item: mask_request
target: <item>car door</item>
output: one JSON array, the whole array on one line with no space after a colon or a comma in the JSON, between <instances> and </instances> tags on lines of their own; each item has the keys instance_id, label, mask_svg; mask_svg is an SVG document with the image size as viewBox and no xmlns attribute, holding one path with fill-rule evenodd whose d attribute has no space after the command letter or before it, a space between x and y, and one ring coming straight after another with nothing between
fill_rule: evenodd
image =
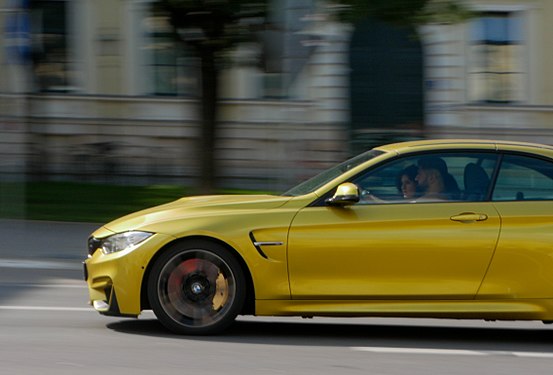
<instances>
[{"instance_id":1,"label":"car door","mask_svg":"<svg viewBox=\"0 0 553 375\"><path fill-rule=\"evenodd\" d=\"M291 292L294 299L445 299L470 299L476 295L494 252L500 228L499 216L492 204L484 200L484 195L478 200L461 200L460 194L456 201L428 201L395 199L395 174L407 165L416 164L419 156L403 158L363 174L354 180L365 195L360 203L347 207L336 207L317 205L305 208L298 213L291 224L288 243L288 252ZM450 173L457 183L463 184L465 165L474 161L487 166L490 174L495 164L495 155L467 154L438 155L450 165Z\"/></svg>"},{"instance_id":2,"label":"car door","mask_svg":"<svg viewBox=\"0 0 553 375\"><path fill-rule=\"evenodd\" d=\"M529 298L553 298L553 161L522 155L510 154L503 158L492 197L492 201L502 218L502 229L495 256L482 286L478 294L478 298Z\"/></svg>"}]
</instances>

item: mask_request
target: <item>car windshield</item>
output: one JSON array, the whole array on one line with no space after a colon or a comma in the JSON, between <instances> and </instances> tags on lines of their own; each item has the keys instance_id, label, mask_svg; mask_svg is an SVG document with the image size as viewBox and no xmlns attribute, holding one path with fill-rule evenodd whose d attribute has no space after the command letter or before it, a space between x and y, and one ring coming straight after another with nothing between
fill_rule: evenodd
<instances>
[{"instance_id":1,"label":"car windshield","mask_svg":"<svg viewBox=\"0 0 553 375\"><path fill-rule=\"evenodd\" d=\"M301 196L312 192L349 170L383 153L383 151L371 150L354 157L319 174L306 181L303 182L284 193L283 196Z\"/></svg>"}]
</instances>

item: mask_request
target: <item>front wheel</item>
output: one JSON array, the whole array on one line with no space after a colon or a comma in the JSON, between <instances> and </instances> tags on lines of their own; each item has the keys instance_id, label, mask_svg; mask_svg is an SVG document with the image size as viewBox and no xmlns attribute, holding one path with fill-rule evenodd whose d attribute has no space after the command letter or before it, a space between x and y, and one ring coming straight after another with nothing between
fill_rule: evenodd
<instances>
[{"instance_id":1,"label":"front wheel","mask_svg":"<svg viewBox=\"0 0 553 375\"><path fill-rule=\"evenodd\" d=\"M154 265L148 281L148 295L151 307L161 323L169 329L177 333L195 335L201 335L219 333L231 324L243 307L245 296L245 281L242 269L234 257L223 246L205 241L192 242L175 244L164 252Z\"/></svg>"}]
</instances>

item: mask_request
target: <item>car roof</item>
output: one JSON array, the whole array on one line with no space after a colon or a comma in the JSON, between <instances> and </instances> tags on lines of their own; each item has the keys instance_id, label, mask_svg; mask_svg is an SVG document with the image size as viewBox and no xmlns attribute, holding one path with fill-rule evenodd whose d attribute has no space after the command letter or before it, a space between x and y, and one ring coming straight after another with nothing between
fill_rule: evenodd
<instances>
[{"instance_id":1,"label":"car roof","mask_svg":"<svg viewBox=\"0 0 553 375\"><path fill-rule=\"evenodd\" d=\"M388 153L394 153L401 154L409 152L418 151L469 149L494 150L529 152L553 157L553 146L549 145L535 143L511 141L493 140L461 139L431 139L429 140L424 140L410 141L385 145L377 147L374 149Z\"/></svg>"}]
</instances>

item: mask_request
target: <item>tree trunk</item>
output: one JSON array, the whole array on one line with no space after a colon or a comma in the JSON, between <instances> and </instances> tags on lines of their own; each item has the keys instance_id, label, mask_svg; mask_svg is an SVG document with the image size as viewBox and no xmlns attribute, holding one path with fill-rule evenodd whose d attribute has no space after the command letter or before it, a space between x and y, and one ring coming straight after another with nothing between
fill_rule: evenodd
<instances>
[{"instance_id":1,"label":"tree trunk","mask_svg":"<svg viewBox=\"0 0 553 375\"><path fill-rule=\"evenodd\" d=\"M200 178L199 185L201 194L212 194L215 190L216 169L215 162L215 152L217 112L218 86L219 72L216 65L214 50L208 48L202 48L200 52L201 66L201 85L202 89L201 102L201 121L200 125L201 129L200 134L199 150L200 166Z\"/></svg>"}]
</instances>

